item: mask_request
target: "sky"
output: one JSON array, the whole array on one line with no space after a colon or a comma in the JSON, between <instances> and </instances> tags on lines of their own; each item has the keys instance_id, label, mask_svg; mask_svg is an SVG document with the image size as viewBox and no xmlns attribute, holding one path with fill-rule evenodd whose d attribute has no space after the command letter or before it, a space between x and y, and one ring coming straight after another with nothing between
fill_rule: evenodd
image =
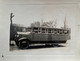
<instances>
[{"instance_id":1,"label":"sky","mask_svg":"<svg viewBox=\"0 0 80 61\"><path fill-rule=\"evenodd\" d=\"M11 11L15 16L13 19L13 23L21 24L27 26L28 26L32 23L36 21L40 21L41 23L41 20L45 21L56 20L57 22L57 27L62 27L64 24L65 17L67 22L67 23L70 28L71 26L71 22L72 20L74 24L75 23L76 17L76 7L73 5L65 5L67 4L61 5L13 5L9 4L7 5L2 7L3 11L2 15L7 16L9 16L7 18L9 22L10 20L9 21L10 16L9 18ZM5 21L5 18L4 19Z\"/></svg>"}]
</instances>

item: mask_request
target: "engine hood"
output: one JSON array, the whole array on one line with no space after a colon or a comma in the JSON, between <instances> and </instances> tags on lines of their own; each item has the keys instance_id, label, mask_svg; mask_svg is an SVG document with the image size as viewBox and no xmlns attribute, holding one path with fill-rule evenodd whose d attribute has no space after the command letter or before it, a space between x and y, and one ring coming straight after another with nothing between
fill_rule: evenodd
<instances>
[{"instance_id":1,"label":"engine hood","mask_svg":"<svg viewBox=\"0 0 80 61\"><path fill-rule=\"evenodd\" d=\"M17 32L17 34L26 35L30 34L32 32Z\"/></svg>"}]
</instances>

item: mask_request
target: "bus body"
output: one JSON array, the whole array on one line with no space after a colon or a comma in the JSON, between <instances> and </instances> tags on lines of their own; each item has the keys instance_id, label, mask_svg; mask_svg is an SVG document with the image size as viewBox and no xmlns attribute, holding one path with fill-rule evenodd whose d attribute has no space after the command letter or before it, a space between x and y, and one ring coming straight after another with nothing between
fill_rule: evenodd
<instances>
[{"instance_id":1,"label":"bus body","mask_svg":"<svg viewBox=\"0 0 80 61\"><path fill-rule=\"evenodd\" d=\"M13 26L14 32L15 32L13 40L14 39L16 43L16 45L20 48L26 48L30 45L28 44L39 44L37 43L43 44L41 43L46 44L53 44L58 43L56 44L64 43L68 42L66 41L70 39L70 28L62 28L64 29L60 28L56 28L42 27L25 27ZM12 33L13 33L13 32L12 31Z\"/></svg>"}]
</instances>

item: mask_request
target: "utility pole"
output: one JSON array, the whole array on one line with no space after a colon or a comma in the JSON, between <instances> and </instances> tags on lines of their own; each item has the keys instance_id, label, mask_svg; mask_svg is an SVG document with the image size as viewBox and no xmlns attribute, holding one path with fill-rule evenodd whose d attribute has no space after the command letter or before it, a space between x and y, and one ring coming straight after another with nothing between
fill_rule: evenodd
<instances>
[{"instance_id":1,"label":"utility pole","mask_svg":"<svg viewBox=\"0 0 80 61\"><path fill-rule=\"evenodd\" d=\"M64 23L64 28L67 28L66 20L66 16L65 18Z\"/></svg>"},{"instance_id":2,"label":"utility pole","mask_svg":"<svg viewBox=\"0 0 80 61\"><path fill-rule=\"evenodd\" d=\"M41 28L43 24L43 19L41 17Z\"/></svg>"},{"instance_id":3,"label":"utility pole","mask_svg":"<svg viewBox=\"0 0 80 61\"><path fill-rule=\"evenodd\" d=\"M11 44L11 40L13 40L14 31L12 23L12 18L14 17L13 13L10 13L10 23L11 21L10 26L10 46Z\"/></svg>"},{"instance_id":4,"label":"utility pole","mask_svg":"<svg viewBox=\"0 0 80 61\"><path fill-rule=\"evenodd\" d=\"M57 19L53 22L55 22L54 25L55 29L57 26Z\"/></svg>"},{"instance_id":5,"label":"utility pole","mask_svg":"<svg viewBox=\"0 0 80 61\"><path fill-rule=\"evenodd\" d=\"M12 12L10 15L11 26L12 24L12 19L14 16Z\"/></svg>"}]
</instances>

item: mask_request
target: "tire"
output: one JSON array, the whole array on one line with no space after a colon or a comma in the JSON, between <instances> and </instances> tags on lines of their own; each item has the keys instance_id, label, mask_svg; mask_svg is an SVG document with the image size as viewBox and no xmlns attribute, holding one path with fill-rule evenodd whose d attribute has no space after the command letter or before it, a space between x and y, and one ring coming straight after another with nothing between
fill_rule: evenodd
<instances>
[{"instance_id":1,"label":"tire","mask_svg":"<svg viewBox=\"0 0 80 61\"><path fill-rule=\"evenodd\" d=\"M49 46L53 46L53 44L44 44L49 47Z\"/></svg>"},{"instance_id":2,"label":"tire","mask_svg":"<svg viewBox=\"0 0 80 61\"><path fill-rule=\"evenodd\" d=\"M27 40L20 40L19 44L19 48L22 49L28 48L29 46L29 41Z\"/></svg>"},{"instance_id":3,"label":"tire","mask_svg":"<svg viewBox=\"0 0 80 61\"><path fill-rule=\"evenodd\" d=\"M54 44L54 46L58 46L58 44Z\"/></svg>"}]
</instances>

